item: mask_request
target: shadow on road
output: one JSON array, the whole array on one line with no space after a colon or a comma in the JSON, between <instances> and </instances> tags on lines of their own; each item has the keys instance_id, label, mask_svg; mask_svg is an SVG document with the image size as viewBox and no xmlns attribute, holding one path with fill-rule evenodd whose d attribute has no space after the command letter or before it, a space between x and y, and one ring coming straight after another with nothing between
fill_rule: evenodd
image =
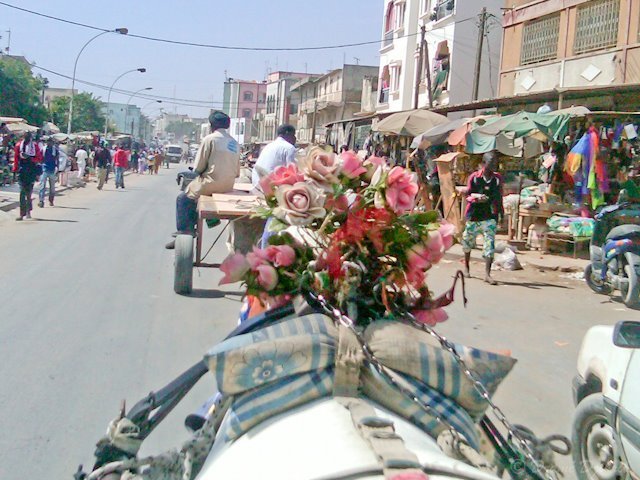
<instances>
[{"instance_id":1,"label":"shadow on road","mask_svg":"<svg viewBox=\"0 0 640 480\"><path fill-rule=\"evenodd\" d=\"M245 295L245 292L234 292L224 291L205 289L193 289L191 293L187 295L180 295L188 298L223 298L226 296L237 296L241 297Z\"/></svg>"},{"instance_id":2,"label":"shadow on road","mask_svg":"<svg viewBox=\"0 0 640 480\"><path fill-rule=\"evenodd\" d=\"M67 223L77 223L79 222L75 220L57 219L48 219L34 218L31 220L39 222L48 222Z\"/></svg>"},{"instance_id":3,"label":"shadow on road","mask_svg":"<svg viewBox=\"0 0 640 480\"><path fill-rule=\"evenodd\" d=\"M572 289L570 287L548 283L538 282L515 282L503 281L499 280L497 285L513 286L539 290L548 287L564 289Z\"/></svg>"},{"instance_id":4,"label":"shadow on road","mask_svg":"<svg viewBox=\"0 0 640 480\"><path fill-rule=\"evenodd\" d=\"M52 208L64 209L81 210L89 210L89 208L87 207L76 207L60 206L56 206Z\"/></svg>"}]
</instances>

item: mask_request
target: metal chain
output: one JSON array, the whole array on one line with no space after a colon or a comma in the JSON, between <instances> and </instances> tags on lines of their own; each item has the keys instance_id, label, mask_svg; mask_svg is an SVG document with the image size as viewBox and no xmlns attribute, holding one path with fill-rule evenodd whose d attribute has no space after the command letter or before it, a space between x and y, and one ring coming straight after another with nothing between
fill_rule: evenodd
<instances>
[{"instance_id":1,"label":"metal chain","mask_svg":"<svg viewBox=\"0 0 640 480\"><path fill-rule=\"evenodd\" d=\"M498 405L494 403L488 390L472 370L468 367L451 342L446 338L427 325L418 322L412 314L408 312L404 312L404 316L410 320L412 325L424 331L437 339L443 348L453 355L456 361L460 366L467 377L472 383L474 387L490 406L494 414L507 430L511 438L516 440L522 452L540 474L544 477L551 480L558 478L553 474L535 458L535 453L528 442L521 433L508 419L506 415Z\"/></svg>"},{"instance_id":2,"label":"metal chain","mask_svg":"<svg viewBox=\"0 0 640 480\"><path fill-rule=\"evenodd\" d=\"M411 321L412 325L424 331L438 340L441 346L453 356L475 388L491 408L494 414L507 430L511 438L516 440L523 454L540 475L549 480L556 480L557 476L553 474L535 458L535 453L526 440L507 418L503 411L494 403L488 390L475 374L466 364L456 350L454 345L446 338L428 326L418 322L413 315L408 312L403 312L403 316ZM439 415L432 407L425 403L401 385L387 372L387 368L377 359L366 342L355 328L355 322L336 308L330 306L323 296L309 293L311 299L317 302L322 308L326 312L342 325L349 328L356 336L361 345L366 357L369 361L383 377L433 417L439 423L445 426L457 439L462 435L448 422Z\"/></svg>"}]
</instances>

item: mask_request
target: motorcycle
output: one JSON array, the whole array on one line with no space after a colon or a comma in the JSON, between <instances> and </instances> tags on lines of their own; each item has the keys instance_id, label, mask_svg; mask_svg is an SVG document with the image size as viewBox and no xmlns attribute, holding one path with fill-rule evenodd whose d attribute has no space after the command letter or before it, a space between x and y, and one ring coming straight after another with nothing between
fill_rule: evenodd
<instances>
[{"instance_id":1,"label":"motorcycle","mask_svg":"<svg viewBox=\"0 0 640 480\"><path fill-rule=\"evenodd\" d=\"M624 192L623 191L617 204L604 207L595 217L595 224L590 246L590 263L585 269L585 279L587 284L594 292L607 295L616 290L620 291L623 302L627 307L634 308L640 306L640 203L626 201Z\"/></svg>"}]
</instances>

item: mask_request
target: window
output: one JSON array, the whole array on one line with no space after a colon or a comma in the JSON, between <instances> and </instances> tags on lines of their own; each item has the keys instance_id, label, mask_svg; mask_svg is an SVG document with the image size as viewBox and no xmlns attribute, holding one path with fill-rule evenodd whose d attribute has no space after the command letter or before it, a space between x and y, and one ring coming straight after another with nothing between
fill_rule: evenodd
<instances>
[{"instance_id":1,"label":"window","mask_svg":"<svg viewBox=\"0 0 640 480\"><path fill-rule=\"evenodd\" d=\"M382 72L379 83L380 87L379 104L384 104L388 103L389 92L390 72L389 66L385 66Z\"/></svg>"},{"instance_id":2,"label":"window","mask_svg":"<svg viewBox=\"0 0 640 480\"><path fill-rule=\"evenodd\" d=\"M396 92L400 90L401 74L401 65L391 65L390 68L390 78L391 76L390 91L392 92Z\"/></svg>"},{"instance_id":3,"label":"window","mask_svg":"<svg viewBox=\"0 0 640 480\"><path fill-rule=\"evenodd\" d=\"M253 92L249 91L245 91L243 95L244 102L245 101L253 101Z\"/></svg>"},{"instance_id":4,"label":"window","mask_svg":"<svg viewBox=\"0 0 640 480\"><path fill-rule=\"evenodd\" d=\"M430 10L431 4L431 0L422 0L421 5L421 14L425 14L426 13Z\"/></svg>"},{"instance_id":5,"label":"window","mask_svg":"<svg viewBox=\"0 0 640 480\"><path fill-rule=\"evenodd\" d=\"M259 99L259 103L265 103L266 98L266 94L262 93L264 94L260 94Z\"/></svg>"},{"instance_id":6,"label":"window","mask_svg":"<svg viewBox=\"0 0 640 480\"><path fill-rule=\"evenodd\" d=\"M591 51L615 46L617 41L620 0L598 0L589 2L578 8L577 12L576 27L576 31L574 43L574 53L579 54Z\"/></svg>"},{"instance_id":7,"label":"window","mask_svg":"<svg viewBox=\"0 0 640 480\"><path fill-rule=\"evenodd\" d=\"M557 58L560 13L554 15L545 17L524 24L521 54L521 65L531 64L553 59Z\"/></svg>"},{"instance_id":8,"label":"window","mask_svg":"<svg viewBox=\"0 0 640 480\"><path fill-rule=\"evenodd\" d=\"M438 0L432 18L435 22L439 20L454 13L455 5L455 0Z\"/></svg>"},{"instance_id":9,"label":"window","mask_svg":"<svg viewBox=\"0 0 640 480\"><path fill-rule=\"evenodd\" d=\"M252 116L252 110L250 109L243 109L243 115L241 115L245 118L251 118Z\"/></svg>"},{"instance_id":10,"label":"window","mask_svg":"<svg viewBox=\"0 0 640 480\"><path fill-rule=\"evenodd\" d=\"M395 30L404 29L405 9L406 6L403 0L402 3L396 3L395 6Z\"/></svg>"},{"instance_id":11,"label":"window","mask_svg":"<svg viewBox=\"0 0 640 480\"><path fill-rule=\"evenodd\" d=\"M394 5L393 1L388 4L386 13L385 18L385 32L389 32L393 30L394 26Z\"/></svg>"}]
</instances>

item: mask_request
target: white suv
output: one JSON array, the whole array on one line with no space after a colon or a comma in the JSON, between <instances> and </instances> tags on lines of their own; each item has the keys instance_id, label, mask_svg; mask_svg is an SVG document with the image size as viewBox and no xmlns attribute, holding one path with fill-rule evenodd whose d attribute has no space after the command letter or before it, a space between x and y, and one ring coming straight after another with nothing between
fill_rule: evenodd
<instances>
[{"instance_id":1,"label":"white suv","mask_svg":"<svg viewBox=\"0 0 640 480\"><path fill-rule=\"evenodd\" d=\"M578 375L574 380L573 388L576 407L572 430L573 458L578 480L597 480L638 479L640 472L640 322L620 322L614 326L594 326L585 334L578 359Z\"/></svg>"}]
</instances>

